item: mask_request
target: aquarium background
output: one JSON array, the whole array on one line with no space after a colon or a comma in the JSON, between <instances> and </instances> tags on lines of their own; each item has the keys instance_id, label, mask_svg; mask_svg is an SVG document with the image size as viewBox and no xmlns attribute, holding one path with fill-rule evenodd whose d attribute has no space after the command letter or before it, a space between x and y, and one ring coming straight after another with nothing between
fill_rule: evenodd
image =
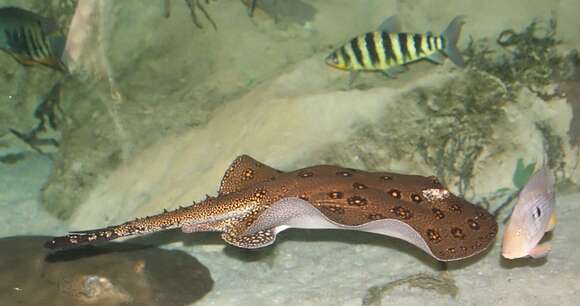
<instances>
[{"instance_id":1,"label":"aquarium background","mask_svg":"<svg viewBox=\"0 0 580 306\"><path fill-rule=\"evenodd\" d=\"M0 233L0 283L0 305L425 305L574 305L580 292L580 233L578 145L580 141L580 62L576 50L580 48L579 2L575 0L547 1L438 1L258 0L253 16L248 16L248 1L227 0L193 1L195 20L187 1L33 0L29 1L0 1L0 6L18 6L56 20L63 35L75 39L66 59L70 75L39 65L23 66L5 52L0 53ZM168 231L129 240L133 245L155 245L154 252L177 252L166 255L137 255L131 246L98 264L98 256L79 254L63 263L47 261L38 236L62 235L71 230L98 228L184 206L216 194L222 175L233 159L244 153L278 169L291 170L318 164L334 164L363 170L435 175L455 193L497 214L501 235L518 191L545 159L557 178L557 226L550 238L553 250L546 259L508 261L500 258L501 239L485 254L447 265L447 269L415 247L398 240L365 233L340 231L290 230L280 235L275 245L256 251L239 250L222 242L218 234ZM460 70L447 60L442 66L425 61L409 64L408 70L392 80L378 73L363 73L349 85L349 73L331 68L323 62L327 54L356 35L373 30L390 15L399 15L404 31L440 33L457 14L467 16L458 44L468 66ZM26 132L39 130L31 139L22 139L10 130Z\"/></svg>"}]
</instances>

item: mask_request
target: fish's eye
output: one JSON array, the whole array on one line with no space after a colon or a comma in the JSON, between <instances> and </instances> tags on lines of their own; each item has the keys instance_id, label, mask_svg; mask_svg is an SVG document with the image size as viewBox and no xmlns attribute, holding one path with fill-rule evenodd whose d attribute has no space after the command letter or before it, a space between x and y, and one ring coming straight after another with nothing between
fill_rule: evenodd
<instances>
[{"instance_id":1,"label":"fish's eye","mask_svg":"<svg viewBox=\"0 0 580 306\"><path fill-rule=\"evenodd\" d=\"M330 55L327 58L327 62L335 65L338 65L339 63L338 57L337 57L336 53L334 53Z\"/></svg>"},{"instance_id":2,"label":"fish's eye","mask_svg":"<svg viewBox=\"0 0 580 306\"><path fill-rule=\"evenodd\" d=\"M537 219L541 217L541 209L538 207L536 207L535 212L534 210L533 216L536 220Z\"/></svg>"}]
</instances>

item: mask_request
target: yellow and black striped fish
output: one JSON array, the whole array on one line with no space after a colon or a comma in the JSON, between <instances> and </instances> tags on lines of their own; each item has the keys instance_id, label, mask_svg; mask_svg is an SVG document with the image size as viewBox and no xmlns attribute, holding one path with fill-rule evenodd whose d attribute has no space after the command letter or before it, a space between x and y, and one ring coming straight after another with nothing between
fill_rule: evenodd
<instances>
[{"instance_id":1,"label":"yellow and black striped fish","mask_svg":"<svg viewBox=\"0 0 580 306\"><path fill-rule=\"evenodd\" d=\"M379 27L379 31L369 32L354 38L328 55L326 59L327 64L338 69L354 71L382 71L390 76L396 75L405 64L426 58L440 64L444 59L442 53L452 60L459 68L464 66L463 60L456 46L464 20L464 16L458 16L452 20L445 31L440 35L400 32L396 17L390 17Z\"/></svg>"},{"instance_id":2,"label":"yellow and black striped fish","mask_svg":"<svg viewBox=\"0 0 580 306\"><path fill-rule=\"evenodd\" d=\"M0 48L8 53L21 63L25 65L40 64L48 66L61 71L66 71L66 67L61 60L62 53L64 49L64 37L59 33L56 24L49 19L23 9L15 7L4 7L0 9Z\"/></svg>"}]
</instances>

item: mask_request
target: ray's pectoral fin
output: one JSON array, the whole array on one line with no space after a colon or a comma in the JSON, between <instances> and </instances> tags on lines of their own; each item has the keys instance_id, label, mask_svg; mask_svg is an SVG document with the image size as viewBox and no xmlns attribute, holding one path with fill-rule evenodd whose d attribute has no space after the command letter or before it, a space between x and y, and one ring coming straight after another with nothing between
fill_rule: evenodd
<instances>
[{"instance_id":1,"label":"ray's pectoral fin","mask_svg":"<svg viewBox=\"0 0 580 306\"><path fill-rule=\"evenodd\" d=\"M247 155L241 155L233 161L223 177L218 193L223 195L239 191L249 186L274 178L284 172L268 166L258 161Z\"/></svg>"},{"instance_id":2,"label":"ray's pectoral fin","mask_svg":"<svg viewBox=\"0 0 580 306\"><path fill-rule=\"evenodd\" d=\"M299 198L292 197L279 200L271 204L269 208L262 212L250 226L243 230L241 235L236 235L226 231L222 236L223 240L232 245L244 248L259 248L267 246L274 242L277 234L289 228L336 228L321 213L308 202Z\"/></svg>"},{"instance_id":3,"label":"ray's pectoral fin","mask_svg":"<svg viewBox=\"0 0 580 306\"><path fill-rule=\"evenodd\" d=\"M548 255L548 254L551 250L551 245L547 243L542 243L544 244L541 244L532 249L529 254L531 257L535 259L542 258Z\"/></svg>"},{"instance_id":4,"label":"ray's pectoral fin","mask_svg":"<svg viewBox=\"0 0 580 306\"><path fill-rule=\"evenodd\" d=\"M276 239L276 234L274 230L270 229L266 229L257 232L253 234L243 235L236 235L226 232L223 233L221 237L225 241L229 244L237 247L249 249L253 249L265 247L273 244Z\"/></svg>"}]
</instances>

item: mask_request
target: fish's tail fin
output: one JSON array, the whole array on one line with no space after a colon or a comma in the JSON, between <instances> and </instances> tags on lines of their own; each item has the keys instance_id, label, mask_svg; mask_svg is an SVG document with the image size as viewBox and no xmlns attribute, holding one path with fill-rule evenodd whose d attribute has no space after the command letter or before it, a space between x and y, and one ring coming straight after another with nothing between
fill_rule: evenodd
<instances>
[{"instance_id":1,"label":"fish's tail fin","mask_svg":"<svg viewBox=\"0 0 580 306\"><path fill-rule=\"evenodd\" d=\"M460 35L462 26L465 24L465 16L457 16L450 22L448 26L441 35L445 40L445 49L443 50L448 57L453 63L459 67L464 67L465 64L461 55L457 47L457 43Z\"/></svg>"}]
</instances>

